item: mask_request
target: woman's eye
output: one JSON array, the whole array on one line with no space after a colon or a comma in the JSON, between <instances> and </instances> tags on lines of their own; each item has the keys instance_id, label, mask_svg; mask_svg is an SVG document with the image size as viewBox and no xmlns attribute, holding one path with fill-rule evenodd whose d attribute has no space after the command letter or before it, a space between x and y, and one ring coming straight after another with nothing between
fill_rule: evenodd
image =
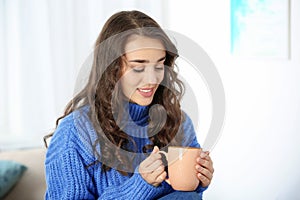
<instances>
[{"instance_id":1,"label":"woman's eye","mask_svg":"<svg viewBox=\"0 0 300 200\"><path fill-rule=\"evenodd\" d=\"M155 67L156 70L164 70L164 67Z\"/></svg>"},{"instance_id":2,"label":"woman's eye","mask_svg":"<svg viewBox=\"0 0 300 200\"><path fill-rule=\"evenodd\" d=\"M144 71L144 68L142 67L135 67L134 66L133 71L139 73Z\"/></svg>"},{"instance_id":3,"label":"woman's eye","mask_svg":"<svg viewBox=\"0 0 300 200\"><path fill-rule=\"evenodd\" d=\"M160 65L156 65L155 68L157 70L164 70L164 64L158 64Z\"/></svg>"}]
</instances>

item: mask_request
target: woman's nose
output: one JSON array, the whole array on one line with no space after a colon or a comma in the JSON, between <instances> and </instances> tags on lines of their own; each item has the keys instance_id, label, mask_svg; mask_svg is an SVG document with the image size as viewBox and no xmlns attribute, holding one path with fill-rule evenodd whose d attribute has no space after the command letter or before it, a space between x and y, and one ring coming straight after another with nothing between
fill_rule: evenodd
<instances>
[{"instance_id":1,"label":"woman's nose","mask_svg":"<svg viewBox=\"0 0 300 200\"><path fill-rule=\"evenodd\" d=\"M155 67L148 67L147 73L145 73L144 82L148 84L158 84L160 81L159 82L160 78L160 74L155 71Z\"/></svg>"}]
</instances>

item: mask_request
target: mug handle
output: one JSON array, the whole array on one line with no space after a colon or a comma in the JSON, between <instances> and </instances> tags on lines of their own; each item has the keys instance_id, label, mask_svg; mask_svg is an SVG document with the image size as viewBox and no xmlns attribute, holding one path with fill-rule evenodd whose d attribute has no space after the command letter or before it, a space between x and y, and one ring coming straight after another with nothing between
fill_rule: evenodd
<instances>
[{"instance_id":1,"label":"mug handle","mask_svg":"<svg viewBox=\"0 0 300 200\"><path fill-rule=\"evenodd\" d=\"M160 151L157 153L163 154L165 156L167 163L168 161L168 153L164 151ZM164 181L168 183L170 186L171 184L171 183L169 179L170 178L166 178Z\"/></svg>"}]
</instances>

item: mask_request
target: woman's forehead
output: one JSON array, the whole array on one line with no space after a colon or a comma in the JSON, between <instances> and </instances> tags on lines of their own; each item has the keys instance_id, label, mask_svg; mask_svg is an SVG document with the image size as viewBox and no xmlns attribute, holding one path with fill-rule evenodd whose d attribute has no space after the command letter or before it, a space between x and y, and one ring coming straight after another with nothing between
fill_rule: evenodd
<instances>
[{"instance_id":1,"label":"woman's forehead","mask_svg":"<svg viewBox=\"0 0 300 200\"><path fill-rule=\"evenodd\" d=\"M165 50L159 49L147 48L149 49L141 49L129 52L125 54L126 59L131 62L138 61L144 61L145 63L152 62L157 62L165 58L166 54Z\"/></svg>"},{"instance_id":2,"label":"woman's forehead","mask_svg":"<svg viewBox=\"0 0 300 200\"><path fill-rule=\"evenodd\" d=\"M125 52L126 54L134 51L151 49L155 49L165 51L165 48L162 42L158 39L156 39L148 37L136 35L133 35L129 37L126 44L125 45Z\"/></svg>"}]
</instances>

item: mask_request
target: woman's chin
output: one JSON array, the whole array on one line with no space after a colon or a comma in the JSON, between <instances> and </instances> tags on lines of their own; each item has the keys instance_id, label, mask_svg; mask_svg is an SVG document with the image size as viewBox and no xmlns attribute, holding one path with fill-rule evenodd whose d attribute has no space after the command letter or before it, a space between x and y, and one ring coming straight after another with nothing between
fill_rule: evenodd
<instances>
[{"instance_id":1,"label":"woman's chin","mask_svg":"<svg viewBox=\"0 0 300 200\"><path fill-rule=\"evenodd\" d=\"M146 106L150 105L153 99L152 98L150 99L141 100L131 101L131 102L135 103L141 106Z\"/></svg>"}]
</instances>

